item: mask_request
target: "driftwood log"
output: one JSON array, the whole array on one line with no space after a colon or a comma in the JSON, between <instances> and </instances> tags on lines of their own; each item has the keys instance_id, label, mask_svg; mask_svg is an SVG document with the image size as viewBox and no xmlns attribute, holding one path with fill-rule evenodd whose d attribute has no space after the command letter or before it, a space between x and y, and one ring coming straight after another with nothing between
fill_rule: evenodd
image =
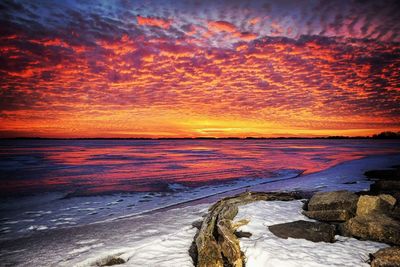
<instances>
[{"instance_id":1,"label":"driftwood log","mask_svg":"<svg viewBox=\"0 0 400 267\"><path fill-rule=\"evenodd\" d=\"M197 267L225 267L229 266L236 267L240 267L244 266L244 256L240 249L239 242L235 234L235 229L249 222L245 221L241 221L234 225L232 221L238 212L238 206L261 200L268 201L276 200L287 201L301 198L300 194L292 193L276 193L254 192L246 192L235 196L224 198L220 200L210 207L208 213L204 219L198 233L197 233L191 250L196 250L197 253L190 253L195 255L194 262Z\"/></svg>"}]
</instances>

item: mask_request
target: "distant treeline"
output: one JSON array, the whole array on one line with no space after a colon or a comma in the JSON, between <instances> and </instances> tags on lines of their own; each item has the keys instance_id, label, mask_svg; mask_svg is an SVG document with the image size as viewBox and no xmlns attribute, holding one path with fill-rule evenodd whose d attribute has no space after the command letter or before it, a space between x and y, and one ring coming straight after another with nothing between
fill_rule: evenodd
<instances>
[{"instance_id":1,"label":"distant treeline","mask_svg":"<svg viewBox=\"0 0 400 267\"><path fill-rule=\"evenodd\" d=\"M387 131L377 134L373 135L372 138L377 139L400 139L400 132L396 132Z\"/></svg>"},{"instance_id":2,"label":"distant treeline","mask_svg":"<svg viewBox=\"0 0 400 267\"><path fill-rule=\"evenodd\" d=\"M169 138L144 138L140 137L122 138L54 138L32 137L26 137L4 138L0 139L17 140L183 140L242 140L275 139L400 139L400 132L385 131L375 135L371 136L338 136L316 137L242 137L199 137Z\"/></svg>"}]
</instances>

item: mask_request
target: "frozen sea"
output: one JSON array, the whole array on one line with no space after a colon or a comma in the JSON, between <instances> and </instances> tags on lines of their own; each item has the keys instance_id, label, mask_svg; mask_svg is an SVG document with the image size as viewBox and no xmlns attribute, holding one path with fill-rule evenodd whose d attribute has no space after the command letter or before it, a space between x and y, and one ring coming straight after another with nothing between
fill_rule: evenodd
<instances>
[{"instance_id":1,"label":"frozen sea","mask_svg":"<svg viewBox=\"0 0 400 267\"><path fill-rule=\"evenodd\" d=\"M353 139L337 140L308 139L304 140L51 140L0 140L1 203L0 208L0 257L2 262L10 266L95 266L111 255L117 255L128 260L127 266L169 266L191 266L191 259L186 253L195 232L191 224L205 213L209 204L224 196L238 193L245 190L264 191L290 191L294 190L321 191L347 189L355 191L368 189L369 183L361 174L368 169L389 167L400 163L400 142L392 140L357 140Z\"/></svg>"}]
</instances>

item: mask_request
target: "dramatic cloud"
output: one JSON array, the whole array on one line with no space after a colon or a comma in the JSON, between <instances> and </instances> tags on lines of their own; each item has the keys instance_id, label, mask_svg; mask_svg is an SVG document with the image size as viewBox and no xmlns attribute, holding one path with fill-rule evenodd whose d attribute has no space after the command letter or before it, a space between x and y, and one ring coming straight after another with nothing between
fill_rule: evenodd
<instances>
[{"instance_id":1,"label":"dramatic cloud","mask_svg":"<svg viewBox=\"0 0 400 267\"><path fill-rule=\"evenodd\" d=\"M137 21L139 25L144 25L158 27L166 29L170 28L171 24L171 20L162 19L158 18L148 18L140 16L137 16Z\"/></svg>"},{"instance_id":2,"label":"dramatic cloud","mask_svg":"<svg viewBox=\"0 0 400 267\"><path fill-rule=\"evenodd\" d=\"M0 136L34 135L47 136L237 136L369 134L388 129L400 130L400 45L399 4L395 1L218 1L173 2L169 1L116 1L95 4L73 0L64 2L50 1L41 4L28 1L7 1L0 4L0 52Z\"/></svg>"},{"instance_id":3,"label":"dramatic cloud","mask_svg":"<svg viewBox=\"0 0 400 267\"><path fill-rule=\"evenodd\" d=\"M208 21L208 26L211 30L216 31L221 31L228 32L232 33L237 32L237 28L232 24L228 22L224 21L210 21L209 23Z\"/></svg>"}]
</instances>

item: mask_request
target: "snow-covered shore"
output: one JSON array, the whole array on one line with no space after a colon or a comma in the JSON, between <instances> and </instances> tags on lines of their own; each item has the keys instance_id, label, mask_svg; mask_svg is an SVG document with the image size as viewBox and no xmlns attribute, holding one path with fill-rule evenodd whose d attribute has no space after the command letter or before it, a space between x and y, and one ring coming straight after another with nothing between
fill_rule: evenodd
<instances>
[{"instance_id":1,"label":"snow-covered shore","mask_svg":"<svg viewBox=\"0 0 400 267\"><path fill-rule=\"evenodd\" d=\"M133 217L70 228L40 231L30 237L12 240L0 243L0 256L4 265L28 266L93 266L111 256L117 256L128 262L118 266L193 266L188 253L188 249L196 231L190 224L194 221L199 220L211 203L224 196L241 192L239 190L214 196L175 207ZM348 266L361 265L367 254L385 245L371 242L364 242L340 237L337 243L324 246L319 243L314 247L309 241L283 240L270 236L266 227L268 220L275 223L306 218L300 214L301 203L296 201L283 203L255 203L242 207L238 216L250 216L254 218L247 227L250 227L254 237L247 241L243 239L241 245L247 253L248 266L281 266L283 261L289 266L331 266L335 261L344 266L344 260ZM324 191L346 189L355 191L368 189L369 182L363 180L363 171L388 167L400 163L400 154L365 158L343 163L324 171L288 180L273 182L246 188L240 190L267 191L315 190ZM344 254L350 248L356 252ZM263 204L277 206L264 207ZM276 257L271 259L269 255Z\"/></svg>"},{"instance_id":2,"label":"snow-covered shore","mask_svg":"<svg viewBox=\"0 0 400 267\"><path fill-rule=\"evenodd\" d=\"M370 266L367 262L369 253L373 253L382 248L387 247L387 244L369 241L361 241L356 239L339 236L335 237L336 243L317 242L313 242L303 239L282 239L275 236L268 230L268 226L298 220L306 220L313 221L301 214L303 202L297 200L295 201L272 201L270 202L260 201L252 203L239 207L239 213L234 220L249 219L249 224L242 226L238 230L244 231L252 233L251 238L244 238L240 239L240 246L246 257L246 266L255 267L293 267L310 266L314 267L331 266Z\"/></svg>"}]
</instances>

